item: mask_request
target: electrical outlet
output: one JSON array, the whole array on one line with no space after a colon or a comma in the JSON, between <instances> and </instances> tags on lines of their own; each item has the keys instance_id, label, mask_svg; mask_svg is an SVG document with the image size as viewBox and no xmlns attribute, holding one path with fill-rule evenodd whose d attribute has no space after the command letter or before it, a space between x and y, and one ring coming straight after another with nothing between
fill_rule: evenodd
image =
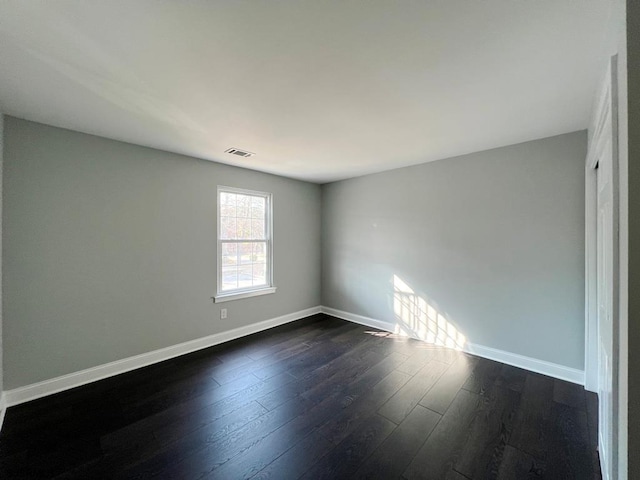
<instances>
[{"instance_id":1,"label":"electrical outlet","mask_svg":"<svg viewBox=\"0 0 640 480\"><path fill-rule=\"evenodd\" d=\"M227 317L227 310L226 308L222 308L220 311L220 318L222 319L226 319Z\"/></svg>"}]
</instances>

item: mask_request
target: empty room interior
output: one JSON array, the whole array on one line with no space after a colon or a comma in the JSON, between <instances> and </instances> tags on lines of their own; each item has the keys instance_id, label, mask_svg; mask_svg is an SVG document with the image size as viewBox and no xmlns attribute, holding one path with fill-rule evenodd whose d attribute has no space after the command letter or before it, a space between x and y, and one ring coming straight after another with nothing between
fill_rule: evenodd
<instances>
[{"instance_id":1,"label":"empty room interior","mask_svg":"<svg viewBox=\"0 0 640 480\"><path fill-rule=\"evenodd\" d=\"M640 4L634 0L262 1L0 1L0 304L0 478L335 479L640 479L640 385L637 372L640 367L640 163L640 76Z\"/></svg>"}]
</instances>

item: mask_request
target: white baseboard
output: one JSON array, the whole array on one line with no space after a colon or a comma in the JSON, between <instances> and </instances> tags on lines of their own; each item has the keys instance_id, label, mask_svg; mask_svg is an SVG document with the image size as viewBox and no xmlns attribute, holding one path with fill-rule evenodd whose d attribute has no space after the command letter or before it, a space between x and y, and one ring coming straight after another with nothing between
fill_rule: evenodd
<instances>
[{"instance_id":1,"label":"white baseboard","mask_svg":"<svg viewBox=\"0 0 640 480\"><path fill-rule=\"evenodd\" d=\"M255 333L316 314L321 312L321 307L313 307L311 308L208 336L105 364L14 389L3 391L2 400L4 407L1 413L8 407L97 381L106 378L209 347Z\"/></svg>"},{"instance_id":2,"label":"white baseboard","mask_svg":"<svg viewBox=\"0 0 640 480\"><path fill-rule=\"evenodd\" d=\"M468 343L464 349L467 352L485 358L521 368L580 385L584 385L584 371L538 359L521 355L476 344Z\"/></svg>"},{"instance_id":3,"label":"white baseboard","mask_svg":"<svg viewBox=\"0 0 640 480\"><path fill-rule=\"evenodd\" d=\"M463 349L466 352L478 356L549 376L581 385L584 385L584 371L542 360L537 359L506 351L471 343L467 343ZM392 332L394 325L390 323L328 307L321 306L321 309L323 313L366 326Z\"/></svg>"},{"instance_id":4,"label":"white baseboard","mask_svg":"<svg viewBox=\"0 0 640 480\"><path fill-rule=\"evenodd\" d=\"M371 318L347 312L329 307L322 306L321 309L322 313L365 326L387 331L391 331L394 325L384 322Z\"/></svg>"}]
</instances>

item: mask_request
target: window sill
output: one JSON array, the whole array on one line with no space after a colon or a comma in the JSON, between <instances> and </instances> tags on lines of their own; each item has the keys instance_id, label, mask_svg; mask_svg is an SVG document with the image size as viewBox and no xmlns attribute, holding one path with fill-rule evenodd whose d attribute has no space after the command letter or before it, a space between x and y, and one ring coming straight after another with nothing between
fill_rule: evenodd
<instances>
[{"instance_id":1,"label":"window sill","mask_svg":"<svg viewBox=\"0 0 640 480\"><path fill-rule=\"evenodd\" d=\"M275 293L277 287L267 287L254 290L238 292L226 293L219 294L213 297L214 303L219 303L236 300L257 296Z\"/></svg>"}]
</instances>

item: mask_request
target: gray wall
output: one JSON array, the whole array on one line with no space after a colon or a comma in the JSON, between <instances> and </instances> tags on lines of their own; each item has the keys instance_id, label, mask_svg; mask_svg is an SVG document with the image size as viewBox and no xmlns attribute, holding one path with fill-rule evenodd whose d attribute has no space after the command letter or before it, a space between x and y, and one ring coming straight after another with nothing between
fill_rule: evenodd
<instances>
[{"instance_id":1,"label":"gray wall","mask_svg":"<svg viewBox=\"0 0 640 480\"><path fill-rule=\"evenodd\" d=\"M569 134L329 184L323 186L323 260L322 277L323 305L401 326L405 330L419 331L425 323L442 334L437 322L464 335L469 342L580 369L584 362L584 165L587 143L586 131ZM394 277L407 284L395 295ZM398 313L398 302L411 304ZM429 323L435 311L436 325ZM416 313L416 307L429 313Z\"/></svg>"},{"instance_id":2,"label":"gray wall","mask_svg":"<svg viewBox=\"0 0 640 480\"><path fill-rule=\"evenodd\" d=\"M5 212L4 279L5 389L9 389L312 307L320 304L320 187L312 184L200 160L8 117L5 117ZM218 184L272 192L274 201L274 275L277 293L215 305L210 300L216 289L216 188ZM220 305L228 309L229 319L220 321Z\"/></svg>"}]
</instances>

